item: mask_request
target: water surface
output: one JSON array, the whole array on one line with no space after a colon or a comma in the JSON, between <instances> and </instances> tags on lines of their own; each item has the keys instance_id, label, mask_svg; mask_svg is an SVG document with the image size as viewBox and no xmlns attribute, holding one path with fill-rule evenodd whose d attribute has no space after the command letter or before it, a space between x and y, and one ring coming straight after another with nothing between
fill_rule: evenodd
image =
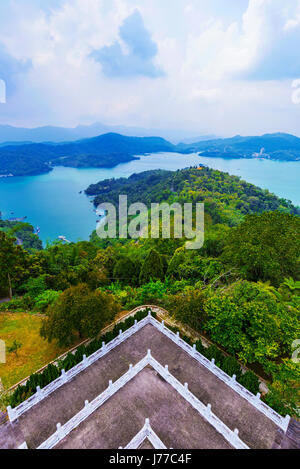
<instances>
[{"instance_id":1,"label":"water surface","mask_svg":"<svg viewBox=\"0 0 300 469\"><path fill-rule=\"evenodd\" d=\"M128 177L133 174L153 169L162 169L175 170L197 165L202 163L208 166L240 176L247 181L269 190L279 196L292 200L294 204L300 205L299 183L300 179L300 162L287 163L253 159L246 160L229 160L225 159L200 157L196 154L186 155L170 153L161 153L143 156L138 160L123 164L111 169L80 169L57 167L50 173L38 176L7 178L0 178L0 210L4 218L27 216L29 222L41 228L40 237L44 242L56 239L62 235L71 241L88 240L91 233L95 228L97 217L90 199L82 192L91 184L109 178Z\"/></svg>"}]
</instances>

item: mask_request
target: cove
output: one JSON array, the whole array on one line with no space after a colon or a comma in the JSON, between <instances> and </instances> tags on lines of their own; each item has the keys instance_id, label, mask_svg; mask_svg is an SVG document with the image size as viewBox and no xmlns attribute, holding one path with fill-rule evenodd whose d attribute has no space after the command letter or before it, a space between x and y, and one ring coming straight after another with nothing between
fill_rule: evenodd
<instances>
[{"instance_id":1,"label":"cove","mask_svg":"<svg viewBox=\"0 0 300 469\"><path fill-rule=\"evenodd\" d=\"M83 192L90 184L110 178L128 177L133 174L155 169L177 170L201 164L236 175L249 182L275 193L278 196L289 199L296 205L300 205L299 183L300 179L300 162L279 162L267 160L251 159L229 159L201 157L197 154L186 155L170 153L162 153L141 156L140 160L136 160L108 169L79 169L60 167L55 167L52 172L38 176L6 178L0 178L0 209L3 218L20 217L27 216L27 221L40 228L40 236L44 243L55 240L60 236L64 236L71 241L88 240L91 233L96 227L97 217L91 200Z\"/></svg>"}]
</instances>

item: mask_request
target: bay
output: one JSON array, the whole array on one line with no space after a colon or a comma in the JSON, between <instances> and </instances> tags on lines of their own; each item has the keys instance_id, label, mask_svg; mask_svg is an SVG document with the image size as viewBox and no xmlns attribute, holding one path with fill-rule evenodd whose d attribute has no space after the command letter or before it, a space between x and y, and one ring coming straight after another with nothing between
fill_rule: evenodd
<instances>
[{"instance_id":1,"label":"bay","mask_svg":"<svg viewBox=\"0 0 300 469\"><path fill-rule=\"evenodd\" d=\"M55 167L52 172L38 176L6 178L0 178L0 210L4 219L14 217L27 217L27 221L40 228L40 236L44 243L55 240L60 236L65 236L69 241L88 240L91 233L96 227L97 217L91 199L86 196L83 191L91 184L109 178L128 177L132 174L154 169L176 170L201 164L236 175L258 186L269 190L279 196L289 199L296 205L300 205L300 162L279 162L255 159L236 160L202 157L197 154L186 155L170 153L161 153L141 156L139 160L132 161L109 169L79 169L60 167Z\"/></svg>"}]
</instances>

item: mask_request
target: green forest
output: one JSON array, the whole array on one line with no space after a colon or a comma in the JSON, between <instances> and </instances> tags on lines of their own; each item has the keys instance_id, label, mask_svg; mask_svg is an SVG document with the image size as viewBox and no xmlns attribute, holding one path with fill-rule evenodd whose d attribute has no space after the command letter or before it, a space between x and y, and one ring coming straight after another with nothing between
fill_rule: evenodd
<instances>
[{"instance_id":1,"label":"green forest","mask_svg":"<svg viewBox=\"0 0 300 469\"><path fill-rule=\"evenodd\" d=\"M15 237L18 244L22 245L27 251L35 250L39 250L43 249L42 242L34 232L34 228L30 223L14 221L2 220L0 216L0 230L6 233L10 237Z\"/></svg>"},{"instance_id":2,"label":"green forest","mask_svg":"<svg viewBox=\"0 0 300 469\"><path fill-rule=\"evenodd\" d=\"M125 179L103 181L87 189L87 194L95 196L95 205L108 201L117 204L120 194L128 194L128 203L143 202L149 207L154 202L203 202L205 206L205 243L199 251L185 250L186 239L101 240L93 232L89 241L74 243L55 242L43 249L35 243L21 246L16 244L17 232L3 226L0 230L0 297L12 296L12 300L0 305L0 312L11 311L37 312L45 316L40 333L44 339L71 347L78 338L97 338L103 327L114 319L118 312L130 310L137 306L148 304L163 306L175 320L190 327L215 344L205 350L200 340L196 348L205 355L216 359L216 363L231 375L235 373L242 384L257 393L257 375L269 380L269 391L262 399L282 415L297 415L300 402L300 371L295 343L300 337L300 209L268 192L228 174L202 167L173 172L165 171L151 171ZM25 396L20 389L14 397L17 404ZM247 366L250 371L245 375L241 375L240 364Z\"/></svg>"}]
</instances>

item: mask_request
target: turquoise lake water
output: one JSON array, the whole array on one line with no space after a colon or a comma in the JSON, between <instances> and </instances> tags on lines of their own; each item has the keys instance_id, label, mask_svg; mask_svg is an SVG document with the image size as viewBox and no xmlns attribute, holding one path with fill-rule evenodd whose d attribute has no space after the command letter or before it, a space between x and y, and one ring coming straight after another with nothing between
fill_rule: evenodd
<instances>
[{"instance_id":1,"label":"turquoise lake water","mask_svg":"<svg viewBox=\"0 0 300 469\"><path fill-rule=\"evenodd\" d=\"M35 226L41 228L40 237L44 242L53 240L62 235L71 241L88 240L91 233L96 227L97 217L90 199L79 192L85 190L90 184L109 178L128 177L133 174L153 169L162 169L175 170L197 165L202 163L210 167L240 176L247 181L260 187L268 189L277 195L291 200L295 205L300 205L300 162L278 162L266 160L249 159L241 160L227 160L219 158L204 158L196 154L186 155L170 153L163 153L144 156L139 160L120 165L112 169L79 169L56 167L50 174L28 177L0 178L0 209L3 218L27 216L27 220Z\"/></svg>"}]
</instances>

